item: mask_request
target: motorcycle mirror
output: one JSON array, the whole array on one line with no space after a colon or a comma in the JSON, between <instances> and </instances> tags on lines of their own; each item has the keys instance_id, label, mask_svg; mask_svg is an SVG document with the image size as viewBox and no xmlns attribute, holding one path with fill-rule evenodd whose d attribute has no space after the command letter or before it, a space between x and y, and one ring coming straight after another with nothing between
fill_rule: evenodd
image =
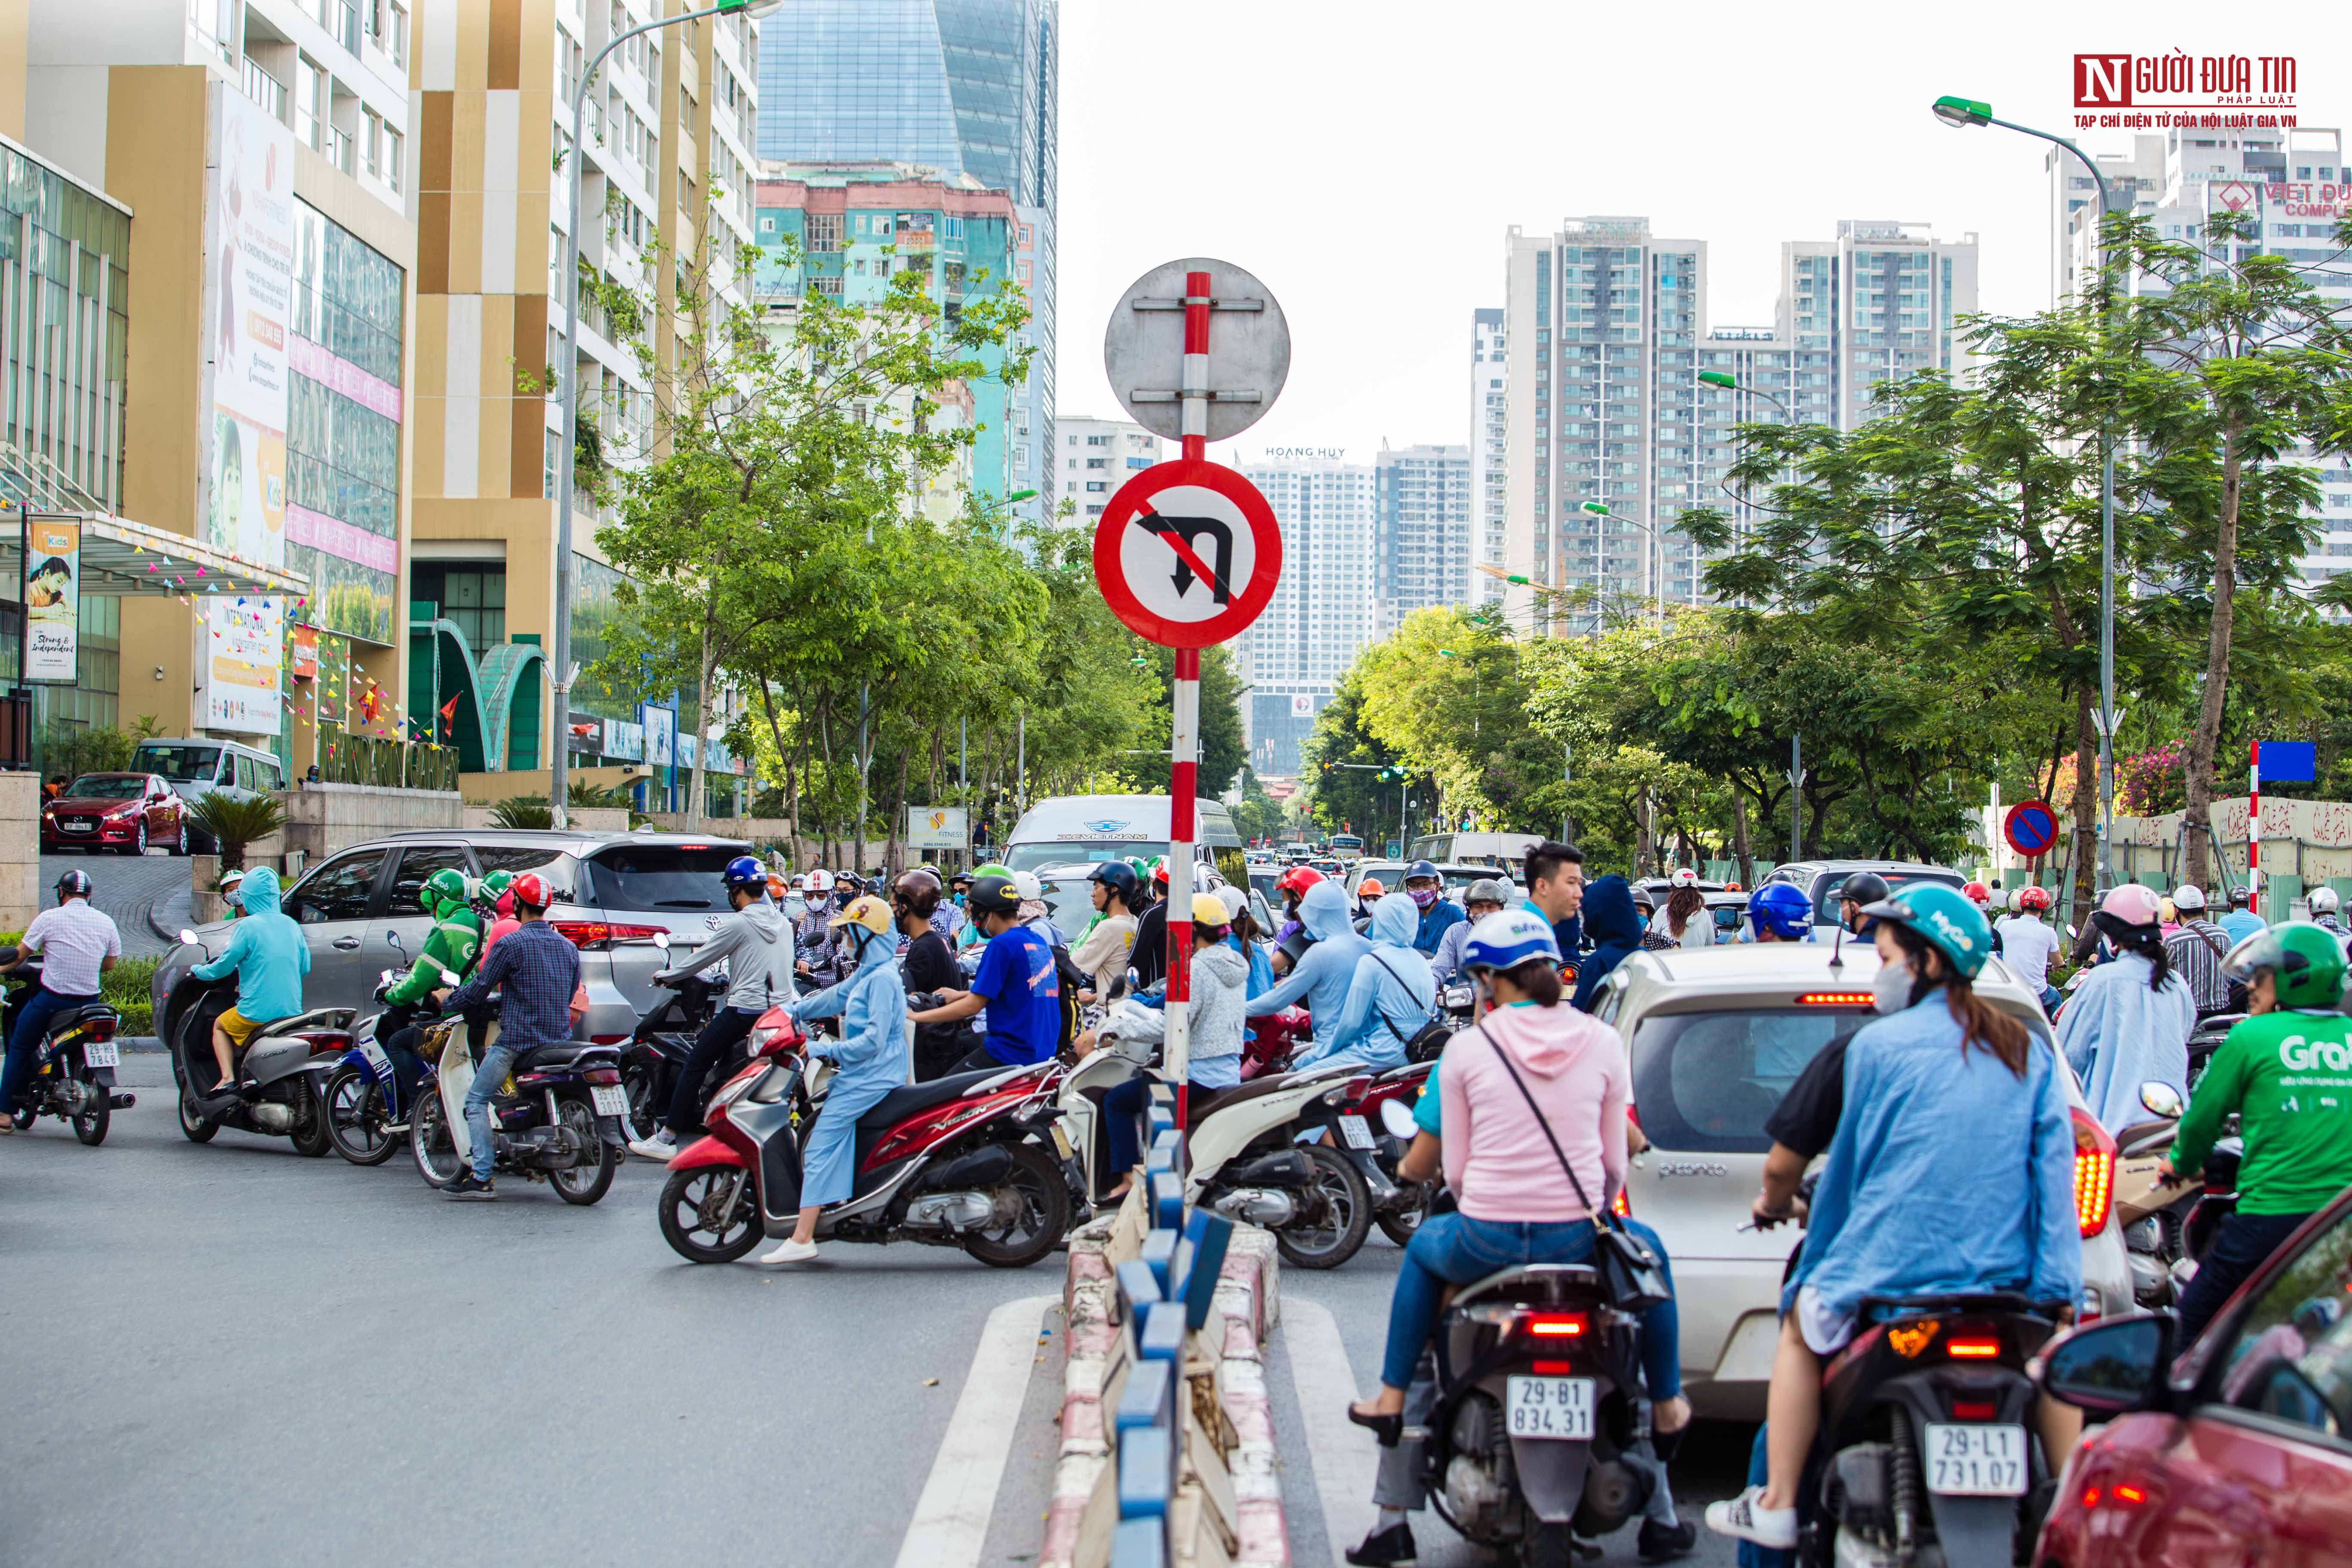
<instances>
[{"instance_id":1,"label":"motorcycle mirror","mask_svg":"<svg viewBox=\"0 0 2352 1568\"><path fill-rule=\"evenodd\" d=\"M666 951L671 944L670 933L666 930L657 929L650 939L656 947Z\"/></svg>"},{"instance_id":2,"label":"motorcycle mirror","mask_svg":"<svg viewBox=\"0 0 2352 1568\"><path fill-rule=\"evenodd\" d=\"M1124 979L1125 994L1132 994L1139 988L1141 984L1139 969L1131 965L1127 971Z\"/></svg>"},{"instance_id":3,"label":"motorcycle mirror","mask_svg":"<svg viewBox=\"0 0 2352 1568\"><path fill-rule=\"evenodd\" d=\"M2180 1094L2173 1086L2160 1081L2151 1080L2142 1084L2138 1094L2141 1103L2151 1114L2160 1119L2177 1119L2182 1114L2183 1105Z\"/></svg>"},{"instance_id":4,"label":"motorcycle mirror","mask_svg":"<svg viewBox=\"0 0 2352 1568\"><path fill-rule=\"evenodd\" d=\"M1414 1138L1419 1130L1411 1110L1398 1098L1381 1101L1380 1114L1383 1127L1391 1135L1408 1142Z\"/></svg>"},{"instance_id":5,"label":"motorcycle mirror","mask_svg":"<svg viewBox=\"0 0 2352 1568\"><path fill-rule=\"evenodd\" d=\"M2080 933L2078 928L2070 921L2065 928L2069 939L2079 939Z\"/></svg>"},{"instance_id":6,"label":"motorcycle mirror","mask_svg":"<svg viewBox=\"0 0 2352 1568\"><path fill-rule=\"evenodd\" d=\"M404 948L397 930L387 931L386 937L388 944L393 949L404 952Z\"/></svg>"},{"instance_id":7,"label":"motorcycle mirror","mask_svg":"<svg viewBox=\"0 0 2352 1568\"><path fill-rule=\"evenodd\" d=\"M191 928L181 928L177 934L178 941L184 944L194 944L199 941L196 934Z\"/></svg>"}]
</instances>

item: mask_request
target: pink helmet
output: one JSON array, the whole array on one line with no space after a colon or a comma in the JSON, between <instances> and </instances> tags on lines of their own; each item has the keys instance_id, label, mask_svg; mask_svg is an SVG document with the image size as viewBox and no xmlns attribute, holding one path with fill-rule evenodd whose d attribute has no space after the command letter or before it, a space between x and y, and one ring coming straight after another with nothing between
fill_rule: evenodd
<instances>
[{"instance_id":1,"label":"pink helmet","mask_svg":"<svg viewBox=\"0 0 2352 1568\"><path fill-rule=\"evenodd\" d=\"M2159 922L2161 911L2158 895L2152 889L2136 883L2118 884L2101 902L2100 911L2126 924L2138 926L2154 925Z\"/></svg>"}]
</instances>

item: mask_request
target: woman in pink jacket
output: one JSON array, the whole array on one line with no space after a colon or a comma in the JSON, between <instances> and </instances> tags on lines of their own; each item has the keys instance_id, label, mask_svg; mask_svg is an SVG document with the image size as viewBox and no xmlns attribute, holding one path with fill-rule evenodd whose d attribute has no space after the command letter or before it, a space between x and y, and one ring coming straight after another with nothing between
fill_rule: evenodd
<instances>
[{"instance_id":1,"label":"woman in pink jacket","mask_svg":"<svg viewBox=\"0 0 2352 1568\"><path fill-rule=\"evenodd\" d=\"M1630 1074L1615 1028L1561 1003L1558 950L1548 924L1525 909L1488 916L1471 931L1463 957L1486 1008L1477 1026L1455 1036L1444 1053L1433 1088L1440 1096L1443 1169L1459 1209L1424 1220L1409 1246L1394 1289L1380 1394L1350 1407L1349 1416L1393 1447L1401 1431L1406 1390L1435 1324L1444 1290L1521 1263L1584 1263L1595 1249L1594 1216L1578 1198L1577 1184L1604 1206L1624 1184ZM1641 1357L1658 1432L1671 1434L1688 1423L1689 1405L1681 1395L1676 1310L1671 1299L1643 1315ZM1664 1247L1648 1228L1627 1221L1664 1262ZM1572 1184L1561 1167L1563 1155L1577 1174Z\"/></svg>"}]
</instances>

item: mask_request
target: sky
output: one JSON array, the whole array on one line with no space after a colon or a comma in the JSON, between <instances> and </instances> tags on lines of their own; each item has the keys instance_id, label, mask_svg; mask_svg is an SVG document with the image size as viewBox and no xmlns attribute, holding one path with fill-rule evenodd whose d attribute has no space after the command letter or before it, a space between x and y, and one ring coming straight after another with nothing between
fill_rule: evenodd
<instances>
[{"instance_id":1,"label":"sky","mask_svg":"<svg viewBox=\"0 0 2352 1568\"><path fill-rule=\"evenodd\" d=\"M1063 416L1120 416L1101 364L1105 321L1129 284L1156 264L1192 255L1223 258L1255 273L1281 303L1293 337L1291 368L1282 397L1256 426L1211 455L1227 462L1276 444L1344 447L1360 462L1389 445L1467 440L1472 310L1500 303L1506 228L1549 234L1570 215L1646 215L1658 236L1708 241L1710 325L1771 324L1781 240L1832 237L1841 216L1929 222L1940 237L1979 235L1982 309L2023 313L2050 304L2047 144L1999 128L1947 128L1927 107L1947 92L1988 100L2000 117L2068 134L2075 52L2295 55L2303 127L2352 123L2352 44L2326 45L2311 14L2171 4L1880 4L1605 5L1548 0L1446 0L1443 3L1196 0L1173 7L1128 0L1061 0L1057 399ZM2131 132L2079 132L2085 152L2127 152Z\"/></svg>"}]
</instances>

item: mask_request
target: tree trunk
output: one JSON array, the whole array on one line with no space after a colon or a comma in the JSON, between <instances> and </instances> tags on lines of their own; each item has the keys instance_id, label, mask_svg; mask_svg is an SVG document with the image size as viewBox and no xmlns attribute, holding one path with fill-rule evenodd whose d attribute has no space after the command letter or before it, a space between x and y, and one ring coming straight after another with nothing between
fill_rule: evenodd
<instances>
[{"instance_id":1,"label":"tree trunk","mask_svg":"<svg viewBox=\"0 0 2352 1568\"><path fill-rule=\"evenodd\" d=\"M705 781L709 741L707 734L716 660L712 633L712 613L707 608L702 619L698 667L698 683L696 705L694 761L692 765L688 819L689 832L702 832L705 809Z\"/></svg>"},{"instance_id":2,"label":"tree trunk","mask_svg":"<svg viewBox=\"0 0 2352 1568\"><path fill-rule=\"evenodd\" d=\"M912 753L911 748L902 748L893 802L885 869L887 874L894 877L905 868L904 830L908 788Z\"/></svg>"},{"instance_id":3,"label":"tree trunk","mask_svg":"<svg viewBox=\"0 0 2352 1568\"><path fill-rule=\"evenodd\" d=\"M1750 846L1748 824L1745 802L1746 790L1734 780L1730 788L1733 828L1733 856L1737 863L1742 886L1752 889L1757 885Z\"/></svg>"},{"instance_id":4,"label":"tree trunk","mask_svg":"<svg viewBox=\"0 0 2352 1568\"><path fill-rule=\"evenodd\" d=\"M2197 721L2184 762L2186 804L2184 825L2187 839L2184 879L2204 888L2215 885L2208 853L2210 826L2211 784L2225 703L2231 647L2235 581L2234 557L2237 543L2242 468L2239 431L2233 425L2224 431L2221 511L2215 546L2212 610L2206 673Z\"/></svg>"}]
</instances>

